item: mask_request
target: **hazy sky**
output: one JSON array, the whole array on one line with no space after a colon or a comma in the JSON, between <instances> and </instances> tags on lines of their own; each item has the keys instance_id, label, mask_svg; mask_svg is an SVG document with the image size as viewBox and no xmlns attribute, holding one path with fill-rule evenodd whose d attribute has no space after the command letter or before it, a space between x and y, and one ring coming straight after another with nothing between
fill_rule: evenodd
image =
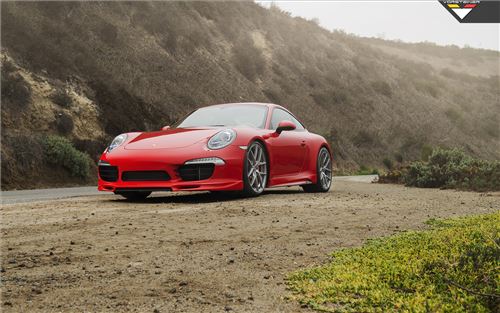
<instances>
[{"instance_id":1,"label":"hazy sky","mask_svg":"<svg viewBox=\"0 0 500 313\"><path fill-rule=\"evenodd\" d=\"M387 39L398 39L409 42L416 42L429 41L444 45L454 44L462 47L466 45L479 48L500 50L500 24L461 24L436 0L425 0L417 1L409 0L393 1L389 0L381 1L377 0L311 1L281 1L256 1L265 6L269 6L273 2L281 8L295 16L300 16L308 19L317 18L322 26L330 30L339 29L358 35L372 37L381 37Z\"/></svg>"}]
</instances>

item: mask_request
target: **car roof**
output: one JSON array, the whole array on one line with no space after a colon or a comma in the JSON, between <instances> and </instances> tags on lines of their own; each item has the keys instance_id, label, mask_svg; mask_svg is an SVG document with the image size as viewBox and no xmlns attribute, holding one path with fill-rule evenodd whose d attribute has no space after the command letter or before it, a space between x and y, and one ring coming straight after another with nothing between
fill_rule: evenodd
<instances>
[{"instance_id":1,"label":"car roof","mask_svg":"<svg viewBox=\"0 0 500 313\"><path fill-rule=\"evenodd\" d=\"M255 105L271 107L283 107L281 106L276 104L270 103L252 102L241 102L239 103L232 103L218 104L207 106L205 107L222 106L230 106L247 105Z\"/></svg>"}]
</instances>

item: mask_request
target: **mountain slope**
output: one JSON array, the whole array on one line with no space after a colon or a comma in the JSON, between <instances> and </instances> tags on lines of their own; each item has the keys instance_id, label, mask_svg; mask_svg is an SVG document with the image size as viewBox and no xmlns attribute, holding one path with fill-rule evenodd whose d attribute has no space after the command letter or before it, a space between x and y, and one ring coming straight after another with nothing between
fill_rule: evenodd
<instances>
[{"instance_id":1,"label":"mountain slope","mask_svg":"<svg viewBox=\"0 0 500 313\"><path fill-rule=\"evenodd\" d=\"M76 147L95 158L109 140L120 132L157 129L173 122L196 107L217 103L247 101L275 102L288 107L313 131L324 134L332 143L338 168L354 168L360 165L380 166L384 158L400 154L405 160L419 158L422 148L429 146L461 147L471 154L488 159L500 159L499 52L424 45L419 50L412 45L360 38L338 32L330 32L309 21L292 17L276 8L266 9L252 3L166 2L46 2L42 3L2 2L2 85L14 86L12 90L2 88L2 189L67 182L63 179L49 179L54 168L34 157L28 172L15 161L19 158L18 143L37 134L57 134L69 138ZM449 62L441 62L443 55L468 66L448 66ZM471 63L471 54L479 66ZM30 175L38 177L36 185ZM33 150L24 155L37 155Z\"/></svg>"}]
</instances>

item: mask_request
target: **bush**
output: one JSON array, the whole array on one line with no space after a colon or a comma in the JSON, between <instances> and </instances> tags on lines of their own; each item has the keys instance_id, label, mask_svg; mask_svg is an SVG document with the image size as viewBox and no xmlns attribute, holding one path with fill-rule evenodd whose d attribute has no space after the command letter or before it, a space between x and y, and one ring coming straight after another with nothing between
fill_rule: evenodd
<instances>
[{"instance_id":1,"label":"bush","mask_svg":"<svg viewBox=\"0 0 500 313\"><path fill-rule=\"evenodd\" d=\"M87 178L89 175L90 163L91 161L88 155L75 149L72 145L70 141L65 138L58 136L48 136L45 140L44 144L45 156L48 162L56 165L60 165L69 170L72 175L76 177Z\"/></svg>"},{"instance_id":2,"label":"bush","mask_svg":"<svg viewBox=\"0 0 500 313\"><path fill-rule=\"evenodd\" d=\"M74 123L71 116L63 112L57 114L56 125L59 132L64 135L71 133L74 127Z\"/></svg>"},{"instance_id":3,"label":"bush","mask_svg":"<svg viewBox=\"0 0 500 313\"><path fill-rule=\"evenodd\" d=\"M401 153L397 152L394 155L395 160L399 163L402 163L403 161L403 155Z\"/></svg>"},{"instance_id":4,"label":"bush","mask_svg":"<svg viewBox=\"0 0 500 313\"><path fill-rule=\"evenodd\" d=\"M14 187L18 187L18 183L23 183L23 179L27 177L33 177L33 173L36 173L43 164L43 159L39 158L43 153L43 137L36 135L19 134L19 133L7 130L3 130L2 137L1 162L1 175L2 189Z\"/></svg>"},{"instance_id":5,"label":"bush","mask_svg":"<svg viewBox=\"0 0 500 313\"><path fill-rule=\"evenodd\" d=\"M364 165L361 165L359 169L355 174L356 175L376 175L378 174L378 170L374 168L370 168Z\"/></svg>"},{"instance_id":6,"label":"bush","mask_svg":"<svg viewBox=\"0 0 500 313\"><path fill-rule=\"evenodd\" d=\"M31 103L31 99L32 91L30 86L25 80L19 73L7 73L6 69L2 68L1 83L1 97L2 103L8 103L10 108L11 107L14 109L22 109L27 107Z\"/></svg>"},{"instance_id":7,"label":"bush","mask_svg":"<svg viewBox=\"0 0 500 313\"><path fill-rule=\"evenodd\" d=\"M495 213L488 215L429 222L434 228L428 231L403 233L399 235L370 241L360 248L341 250L333 253L331 263L323 266L294 273L289 277L288 284L294 294L294 299L314 309L330 312L498 312L500 283L498 279L498 266L500 223L500 215Z\"/></svg>"},{"instance_id":8,"label":"bush","mask_svg":"<svg viewBox=\"0 0 500 313\"><path fill-rule=\"evenodd\" d=\"M73 104L73 100L69 94L66 90L61 88L62 89L56 89L56 90L51 96L51 100L56 104L64 108L70 108Z\"/></svg>"},{"instance_id":9,"label":"bush","mask_svg":"<svg viewBox=\"0 0 500 313\"><path fill-rule=\"evenodd\" d=\"M433 151L429 158L428 162L417 161L410 164L396 173L396 171L392 171L380 177L379 181L384 183L389 182L395 182L404 183L409 186L428 188L452 188L473 190L477 191L496 190L500 190L500 161L487 161L472 158L459 149L444 150L438 148Z\"/></svg>"},{"instance_id":10,"label":"bush","mask_svg":"<svg viewBox=\"0 0 500 313\"><path fill-rule=\"evenodd\" d=\"M61 134L66 135L72 132L75 125L72 118L67 114L63 112L59 113L57 117L56 122L57 129Z\"/></svg>"},{"instance_id":11,"label":"bush","mask_svg":"<svg viewBox=\"0 0 500 313\"><path fill-rule=\"evenodd\" d=\"M384 158L383 161L382 161L385 167L390 170L393 168L393 164L392 160L388 158Z\"/></svg>"},{"instance_id":12,"label":"bush","mask_svg":"<svg viewBox=\"0 0 500 313\"><path fill-rule=\"evenodd\" d=\"M427 145L424 144L421 149L421 160L425 161L429 161L428 160L433 151L433 148L431 146Z\"/></svg>"},{"instance_id":13,"label":"bush","mask_svg":"<svg viewBox=\"0 0 500 313\"><path fill-rule=\"evenodd\" d=\"M233 60L236 67L245 77L251 81L253 81L260 75L264 72L265 66L265 59L260 49L255 46L251 37L245 36L243 39L239 40L233 48L234 57Z\"/></svg>"},{"instance_id":14,"label":"bush","mask_svg":"<svg viewBox=\"0 0 500 313\"><path fill-rule=\"evenodd\" d=\"M392 95L392 89L390 85L387 82L383 81L375 81L377 82L373 82L372 85L373 89L378 93L383 95L387 97L391 97Z\"/></svg>"}]
</instances>

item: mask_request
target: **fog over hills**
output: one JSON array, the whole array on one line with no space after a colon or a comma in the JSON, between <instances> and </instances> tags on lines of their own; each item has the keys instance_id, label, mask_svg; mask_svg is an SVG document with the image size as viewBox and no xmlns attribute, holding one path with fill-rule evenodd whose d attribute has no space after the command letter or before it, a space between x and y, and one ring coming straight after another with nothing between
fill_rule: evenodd
<instances>
[{"instance_id":1,"label":"fog over hills","mask_svg":"<svg viewBox=\"0 0 500 313\"><path fill-rule=\"evenodd\" d=\"M290 109L313 131L322 134L331 141L337 168L343 170L355 169L362 165L380 167L384 158L400 156L405 160L420 159L422 150L433 146L460 147L470 154L487 159L500 159L500 106L499 91L500 55L498 51L419 44L407 44L376 39L360 38L340 32L330 32L305 19L292 17L276 8L267 9L253 3L181 2L46 2L40 3L2 2L1 25L2 43L2 189L91 183L95 177L92 167L88 175L71 175L71 165L51 163L46 154L43 141L49 134L65 137L78 149L95 160L112 138L123 132L139 130L155 130L176 120L195 108L216 103L253 101L278 103Z\"/></svg>"}]
</instances>

